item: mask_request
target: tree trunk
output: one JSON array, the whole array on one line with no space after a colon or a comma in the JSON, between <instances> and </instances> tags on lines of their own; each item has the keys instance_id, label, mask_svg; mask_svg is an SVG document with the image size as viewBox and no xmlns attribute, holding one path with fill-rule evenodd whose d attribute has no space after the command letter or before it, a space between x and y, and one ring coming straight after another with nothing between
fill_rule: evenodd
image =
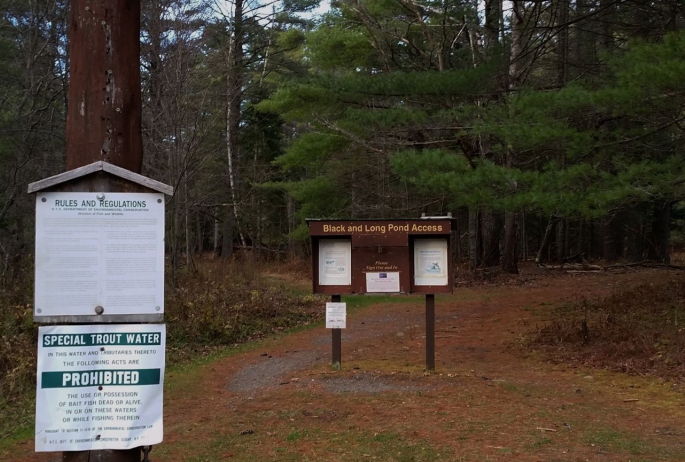
<instances>
[{"instance_id":1,"label":"tree trunk","mask_svg":"<svg viewBox=\"0 0 685 462\"><path fill-rule=\"evenodd\" d=\"M141 171L143 157L141 123L140 34L140 1L121 2L117 0L104 0L96 2L85 0L72 0L71 5L71 15L69 31L69 58L70 62L66 136L67 140L67 170L102 160L137 173Z\"/></svg>"},{"instance_id":2,"label":"tree trunk","mask_svg":"<svg viewBox=\"0 0 685 462\"><path fill-rule=\"evenodd\" d=\"M524 24L522 7L518 1L512 1L512 13L511 54L508 72L509 76L507 83L509 90L520 85L522 67L521 56L523 49L523 32ZM518 235L518 213L514 211L508 211L505 213L504 240L504 257L502 261L502 265L503 271L510 273L518 273L518 253L517 249ZM513 168L515 160L512 148L507 148L505 160L507 168ZM515 193L517 186L514 181L509 187L511 193Z\"/></svg>"},{"instance_id":3,"label":"tree trunk","mask_svg":"<svg viewBox=\"0 0 685 462\"><path fill-rule=\"evenodd\" d=\"M222 245L222 251L221 255L223 259L231 259L233 256L233 220L234 216L232 208L227 207L224 214L224 225Z\"/></svg>"},{"instance_id":4,"label":"tree trunk","mask_svg":"<svg viewBox=\"0 0 685 462\"><path fill-rule=\"evenodd\" d=\"M293 199L287 192L287 215L288 235L287 240L288 246L288 250L291 257L296 256L295 240L292 235L296 227L295 203Z\"/></svg>"},{"instance_id":5,"label":"tree trunk","mask_svg":"<svg viewBox=\"0 0 685 462\"><path fill-rule=\"evenodd\" d=\"M622 227L619 219L614 215L605 220L602 226L602 243L604 259L608 261L612 261L617 260L623 256L623 227Z\"/></svg>"},{"instance_id":6,"label":"tree trunk","mask_svg":"<svg viewBox=\"0 0 685 462\"><path fill-rule=\"evenodd\" d=\"M504 246L503 271L508 273L517 274L518 272L518 248L517 244L518 234L518 213L508 212L505 216L505 231Z\"/></svg>"},{"instance_id":7,"label":"tree trunk","mask_svg":"<svg viewBox=\"0 0 685 462\"><path fill-rule=\"evenodd\" d=\"M485 33L485 41L484 48L488 56L492 56L499 44L500 23L501 13L501 6L502 0L485 0L484 5Z\"/></svg>"},{"instance_id":8,"label":"tree trunk","mask_svg":"<svg viewBox=\"0 0 685 462\"><path fill-rule=\"evenodd\" d=\"M201 257L204 250L204 245L202 220L202 216L200 211L196 211L195 215L196 219L197 243L197 252Z\"/></svg>"},{"instance_id":9,"label":"tree trunk","mask_svg":"<svg viewBox=\"0 0 685 462\"><path fill-rule=\"evenodd\" d=\"M469 207L468 212L468 224L469 246L469 257L471 269L474 270L480 266L482 258L482 241L480 237L480 223L478 210L474 207Z\"/></svg>"},{"instance_id":10,"label":"tree trunk","mask_svg":"<svg viewBox=\"0 0 685 462\"><path fill-rule=\"evenodd\" d=\"M238 149L239 145L239 135L241 115L241 106L243 95L243 64L244 59L243 42L243 0L236 0L234 4L233 32L227 55L227 90L226 113L226 144L230 193L233 205L233 212L236 225L240 229L239 222L238 181L236 163L240 157ZM241 243L245 248L246 242L243 233L239 231Z\"/></svg>"},{"instance_id":11,"label":"tree trunk","mask_svg":"<svg viewBox=\"0 0 685 462\"><path fill-rule=\"evenodd\" d=\"M499 266L500 262L500 239L502 218L500 213L489 210L481 212L482 238L482 257L481 266L490 267Z\"/></svg>"},{"instance_id":12,"label":"tree trunk","mask_svg":"<svg viewBox=\"0 0 685 462\"><path fill-rule=\"evenodd\" d=\"M569 42L569 30L567 24L569 20L569 8L570 10L569 0L557 0L557 23L560 28L558 36L556 51L557 57L557 84L561 87L565 86L568 79Z\"/></svg>"},{"instance_id":13,"label":"tree trunk","mask_svg":"<svg viewBox=\"0 0 685 462\"><path fill-rule=\"evenodd\" d=\"M186 266L190 267L192 263L192 253L193 249L191 243L190 216L190 212L187 177L188 176L184 175L184 218L185 240L186 262Z\"/></svg>"},{"instance_id":14,"label":"tree trunk","mask_svg":"<svg viewBox=\"0 0 685 462\"><path fill-rule=\"evenodd\" d=\"M556 245L556 262L563 263L565 259L567 254L566 241L566 228L567 220L563 219L559 219L556 224L556 237L555 241Z\"/></svg>"},{"instance_id":15,"label":"tree trunk","mask_svg":"<svg viewBox=\"0 0 685 462\"><path fill-rule=\"evenodd\" d=\"M670 254L669 250L670 238L670 218L671 202L654 203L652 227L651 242L649 252L649 259L663 263L670 264Z\"/></svg>"},{"instance_id":16,"label":"tree trunk","mask_svg":"<svg viewBox=\"0 0 685 462\"><path fill-rule=\"evenodd\" d=\"M219 210L215 208L214 215L214 226L213 245L213 249L215 256L219 256L219 243L220 229Z\"/></svg>"},{"instance_id":17,"label":"tree trunk","mask_svg":"<svg viewBox=\"0 0 685 462\"><path fill-rule=\"evenodd\" d=\"M548 223L545 229L541 243L535 261L538 263L542 263L547 260L543 258L546 254L546 251L550 244L555 222L557 221L556 215L551 215L549 219Z\"/></svg>"}]
</instances>

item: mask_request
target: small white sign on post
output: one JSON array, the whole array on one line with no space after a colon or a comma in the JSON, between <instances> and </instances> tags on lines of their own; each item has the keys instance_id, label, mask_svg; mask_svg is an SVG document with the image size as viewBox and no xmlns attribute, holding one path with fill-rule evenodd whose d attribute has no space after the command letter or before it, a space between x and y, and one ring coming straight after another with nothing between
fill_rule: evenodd
<instances>
[{"instance_id":1,"label":"small white sign on post","mask_svg":"<svg viewBox=\"0 0 685 462\"><path fill-rule=\"evenodd\" d=\"M34 312L35 317L65 316L126 315L162 314L164 309L164 195L160 193L95 193L41 192L36 197L35 299Z\"/></svg>"},{"instance_id":2,"label":"small white sign on post","mask_svg":"<svg viewBox=\"0 0 685 462\"><path fill-rule=\"evenodd\" d=\"M326 302L326 328L335 329L346 329L346 303Z\"/></svg>"},{"instance_id":3,"label":"small white sign on post","mask_svg":"<svg viewBox=\"0 0 685 462\"><path fill-rule=\"evenodd\" d=\"M165 363L165 349L166 329L164 324L45 326L39 328L35 442L36 452L57 451L76 451L114 449L120 450L161 443L163 436L162 404Z\"/></svg>"}]
</instances>

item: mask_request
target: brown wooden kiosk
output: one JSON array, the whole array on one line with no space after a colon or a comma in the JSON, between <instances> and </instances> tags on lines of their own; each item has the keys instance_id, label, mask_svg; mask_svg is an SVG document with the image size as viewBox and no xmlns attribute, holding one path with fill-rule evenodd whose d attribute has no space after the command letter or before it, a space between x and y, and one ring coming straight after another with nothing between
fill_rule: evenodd
<instances>
[{"instance_id":1,"label":"brown wooden kiosk","mask_svg":"<svg viewBox=\"0 0 685 462\"><path fill-rule=\"evenodd\" d=\"M451 293L453 289L453 273L451 261L451 243L452 217L424 217L420 219L366 220L336 220L308 219L312 247L313 293L331 295L332 302L339 302L341 294L398 293L415 293L426 294L426 369L432 372L435 368L435 320L434 297L435 293ZM333 365L339 368L341 361L341 329L332 329Z\"/></svg>"}]
</instances>

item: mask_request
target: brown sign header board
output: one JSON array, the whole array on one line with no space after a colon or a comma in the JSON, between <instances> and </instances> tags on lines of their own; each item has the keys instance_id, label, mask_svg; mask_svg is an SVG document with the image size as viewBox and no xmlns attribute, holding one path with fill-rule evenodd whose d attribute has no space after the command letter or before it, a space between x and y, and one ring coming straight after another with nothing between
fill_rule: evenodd
<instances>
[{"instance_id":1,"label":"brown sign header board","mask_svg":"<svg viewBox=\"0 0 685 462\"><path fill-rule=\"evenodd\" d=\"M310 235L315 236L358 235L374 235L381 236L381 239L393 239L392 235L427 234L442 234L449 235L451 232L451 219L437 219L430 218L426 219L400 220L359 220L355 221L341 220L308 220Z\"/></svg>"},{"instance_id":2,"label":"brown sign header board","mask_svg":"<svg viewBox=\"0 0 685 462\"><path fill-rule=\"evenodd\" d=\"M389 220L307 220L312 241L313 289L314 293L330 294L365 293L443 293L452 291L452 270L450 257L452 221L450 217L432 217L423 219Z\"/></svg>"}]
</instances>

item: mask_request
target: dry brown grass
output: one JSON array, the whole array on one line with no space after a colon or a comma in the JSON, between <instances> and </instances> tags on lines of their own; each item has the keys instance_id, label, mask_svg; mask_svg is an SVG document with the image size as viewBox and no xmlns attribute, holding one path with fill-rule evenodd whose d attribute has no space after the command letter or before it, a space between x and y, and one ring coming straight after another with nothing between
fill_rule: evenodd
<instances>
[{"instance_id":1,"label":"dry brown grass","mask_svg":"<svg viewBox=\"0 0 685 462\"><path fill-rule=\"evenodd\" d=\"M609 297L597 300L584 300L555 309L546 323L534 330L529 345L544 352L554 361L569 361L636 374L651 374L664 377L685 377L685 287L682 274L656 284L644 284L615 293Z\"/></svg>"}]
</instances>

